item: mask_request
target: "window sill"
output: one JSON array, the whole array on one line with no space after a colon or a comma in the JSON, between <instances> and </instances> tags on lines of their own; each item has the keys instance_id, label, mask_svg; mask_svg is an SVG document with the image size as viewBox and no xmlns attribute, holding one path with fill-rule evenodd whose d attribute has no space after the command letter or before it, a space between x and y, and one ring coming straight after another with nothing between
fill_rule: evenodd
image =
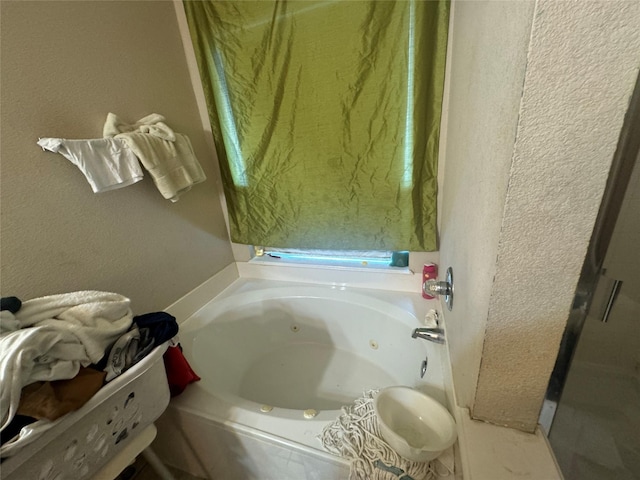
<instances>
[{"instance_id":1,"label":"window sill","mask_svg":"<svg viewBox=\"0 0 640 480\"><path fill-rule=\"evenodd\" d=\"M347 259L343 260L303 259L279 258L266 255L258 257L254 257L248 261L249 264L256 265L312 268L332 270L378 273L406 275L412 275L413 273L409 267L391 267L384 262L352 260Z\"/></svg>"}]
</instances>

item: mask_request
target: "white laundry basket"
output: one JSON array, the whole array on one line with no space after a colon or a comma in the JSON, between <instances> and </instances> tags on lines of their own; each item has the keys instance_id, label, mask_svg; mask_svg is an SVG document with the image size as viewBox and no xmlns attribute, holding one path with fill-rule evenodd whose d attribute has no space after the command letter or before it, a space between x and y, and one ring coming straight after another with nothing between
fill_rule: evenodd
<instances>
[{"instance_id":1,"label":"white laundry basket","mask_svg":"<svg viewBox=\"0 0 640 480\"><path fill-rule=\"evenodd\" d=\"M157 347L141 361L102 388L80 409L67 415L57 424L11 457L5 458L0 466L1 480L74 480L89 479L104 465L127 445L128 441L135 437L158 418L167 407L170 397L163 360L168 345L164 344Z\"/></svg>"}]
</instances>

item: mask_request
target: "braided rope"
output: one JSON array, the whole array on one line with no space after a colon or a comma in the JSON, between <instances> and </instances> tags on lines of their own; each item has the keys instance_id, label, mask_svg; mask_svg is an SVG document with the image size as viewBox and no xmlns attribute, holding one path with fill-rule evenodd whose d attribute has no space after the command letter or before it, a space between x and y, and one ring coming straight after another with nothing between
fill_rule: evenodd
<instances>
[{"instance_id":1,"label":"braided rope","mask_svg":"<svg viewBox=\"0 0 640 480\"><path fill-rule=\"evenodd\" d=\"M373 398L378 390L369 390L361 397L355 400L353 404L342 408L342 415L324 428L319 438L325 450L350 460L350 473L349 480L434 480L439 475L447 476L453 472L445 465L436 459L427 463L412 462L400 456L383 440L373 407ZM380 468L381 461L388 468Z\"/></svg>"}]
</instances>

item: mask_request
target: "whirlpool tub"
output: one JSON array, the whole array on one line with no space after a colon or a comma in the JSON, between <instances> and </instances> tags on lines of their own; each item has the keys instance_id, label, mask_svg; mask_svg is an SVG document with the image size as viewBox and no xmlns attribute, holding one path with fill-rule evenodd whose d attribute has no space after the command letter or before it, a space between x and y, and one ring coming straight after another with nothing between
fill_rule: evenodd
<instances>
[{"instance_id":1,"label":"whirlpool tub","mask_svg":"<svg viewBox=\"0 0 640 480\"><path fill-rule=\"evenodd\" d=\"M367 390L393 385L410 386L427 393L446 405L443 370L444 346L411 337L412 329L421 326L428 310L437 306L436 302L424 300L419 294L332 286L299 284L252 279L240 279L181 324L180 339L186 358L202 379L175 399L159 423L159 439L155 445L166 461L195 475L212 478L346 478L348 474L344 463L324 452L317 437L325 425L339 416L341 406L349 404ZM427 360L426 374L421 378L421 366Z\"/></svg>"}]
</instances>

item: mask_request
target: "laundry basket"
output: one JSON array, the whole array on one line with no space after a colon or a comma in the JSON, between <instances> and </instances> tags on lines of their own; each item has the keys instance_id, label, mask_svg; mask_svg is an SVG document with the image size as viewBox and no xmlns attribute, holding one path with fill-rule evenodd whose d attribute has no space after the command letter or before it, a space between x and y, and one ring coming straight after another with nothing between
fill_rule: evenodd
<instances>
[{"instance_id":1,"label":"laundry basket","mask_svg":"<svg viewBox=\"0 0 640 480\"><path fill-rule=\"evenodd\" d=\"M131 439L135 437L158 418L167 407L170 397L163 360L168 345L164 344L157 347L138 363L98 391L82 408L63 417L57 424L12 456L5 458L0 466L1 480L78 480L91 478L98 470L123 449Z\"/></svg>"}]
</instances>

